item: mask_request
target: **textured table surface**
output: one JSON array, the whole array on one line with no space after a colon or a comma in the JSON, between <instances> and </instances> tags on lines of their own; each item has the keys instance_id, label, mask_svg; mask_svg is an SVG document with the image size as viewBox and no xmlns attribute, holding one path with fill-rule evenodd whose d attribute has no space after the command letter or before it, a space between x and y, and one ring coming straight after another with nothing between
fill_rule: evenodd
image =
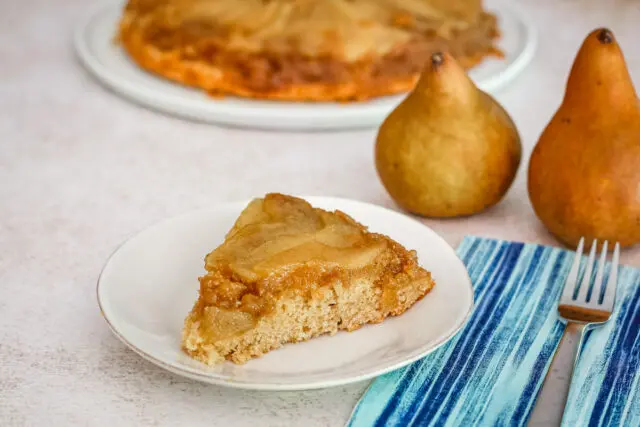
<instances>
[{"instance_id":1,"label":"textured table surface","mask_svg":"<svg viewBox=\"0 0 640 427\"><path fill-rule=\"evenodd\" d=\"M168 216L225 201L245 199L271 191L299 194L342 196L395 208L375 174L372 156L374 130L330 133L280 133L223 128L175 119L133 105L102 88L77 64L71 45L72 28L96 6L94 1L7 0L0 3L0 312L0 425L178 425L201 426L279 425L342 426L367 383L320 391L296 393L244 392L201 384L167 373L130 352L109 331L97 308L94 284L106 258L121 241L147 225ZM582 38L595 26L610 25L621 42L636 83L640 85L640 1L563 0L516 1L540 30L539 45L533 62L519 78L496 95L516 121L525 145L525 156L515 183L504 202L487 212L467 219L425 222L455 246L466 233L556 245L537 220L527 199L525 183L527 155L561 99L567 72ZM640 265L640 248L625 251L623 259L626 264Z\"/></svg>"}]
</instances>

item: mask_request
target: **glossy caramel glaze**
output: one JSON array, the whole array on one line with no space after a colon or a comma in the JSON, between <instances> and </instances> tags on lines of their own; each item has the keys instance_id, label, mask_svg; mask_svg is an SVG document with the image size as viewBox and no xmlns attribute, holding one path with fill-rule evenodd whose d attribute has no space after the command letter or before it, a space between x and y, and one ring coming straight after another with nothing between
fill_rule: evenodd
<instances>
[{"instance_id":1,"label":"glossy caramel glaze","mask_svg":"<svg viewBox=\"0 0 640 427\"><path fill-rule=\"evenodd\" d=\"M418 279L429 273L418 267L415 253L405 249L385 236L369 232L347 215L339 211L329 212L311 207L305 200L279 194L268 194L265 198L252 201L240 216L222 244L206 257L207 274L200 278L200 299L197 306L200 310L213 306L225 311L237 311L257 316L270 312L279 296L286 292L296 292L308 297L338 283L345 285L359 278L373 278L383 290L383 304L395 304L395 284Z\"/></svg>"}]
</instances>

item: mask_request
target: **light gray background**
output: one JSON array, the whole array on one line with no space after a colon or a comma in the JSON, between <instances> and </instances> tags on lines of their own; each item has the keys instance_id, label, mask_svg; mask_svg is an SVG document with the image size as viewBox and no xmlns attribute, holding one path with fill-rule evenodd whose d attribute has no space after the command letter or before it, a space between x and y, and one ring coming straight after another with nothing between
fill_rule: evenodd
<instances>
[{"instance_id":1,"label":"light gray background","mask_svg":"<svg viewBox=\"0 0 640 427\"><path fill-rule=\"evenodd\" d=\"M77 64L71 45L72 30L101 2L76 0L5 0L0 3L0 425L84 425L107 426L120 425L259 426L283 425L342 426L367 383L305 393L260 393L229 390L180 378L142 360L111 335L97 308L94 283L108 255L124 239L153 222L189 210L231 200L245 199L273 191L300 194L341 196L394 207L377 178L371 156L375 130L337 133L279 133L222 128L174 119L133 105L102 88ZM539 46L533 62L517 80L496 95L517 122L526 152L515 185L502 203L484 214L461 220L424 220L454 247L465 234L556 244L534 217L526 193L525 181L528 153L560 101L569 67L584 36L596 26L610 25L623 47L636 84L640 84L640 1L631 0L535 0L515 2L540 29ZM623 261L640 266L640 248L625 251Z\"/></svg>"}]
</instances>

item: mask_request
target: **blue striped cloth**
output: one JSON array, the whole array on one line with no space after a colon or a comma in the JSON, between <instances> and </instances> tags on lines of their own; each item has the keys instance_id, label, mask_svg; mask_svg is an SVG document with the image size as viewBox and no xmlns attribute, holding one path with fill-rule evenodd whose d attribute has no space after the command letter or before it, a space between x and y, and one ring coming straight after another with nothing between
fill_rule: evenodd
<instances>
[{"instance_id":1,"label":"blue striped cloth","mask_svg":"<svg viewBox=\"0 0 640 427\"><path fill-rule=\"evenodd\" d=\"M473 237L466 237L458 249L458 254L467 267L474 286L476 307L468 323L455 338L420 361L376 379L356 407L348 424L352 427L373 426L525 426L565 326L557 319L557 302L573 259L573 253L556 248ZM563 426L640 426L640 269L622 266L619 272L618 289L614 316L606 325L587 332L575 374Z\"/></svg>"}]
</instances>

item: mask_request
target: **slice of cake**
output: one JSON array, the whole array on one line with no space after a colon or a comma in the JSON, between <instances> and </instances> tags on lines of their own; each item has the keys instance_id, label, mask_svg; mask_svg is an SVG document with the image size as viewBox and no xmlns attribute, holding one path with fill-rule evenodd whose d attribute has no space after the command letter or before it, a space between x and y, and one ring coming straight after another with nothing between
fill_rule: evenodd
<instances>
[{"instance_id":1,"label":"slice of cake","mask_svg":"<svg viewBox=\"0 0 640 427\"><path fill-rule=\"evenodd\" d=\"M128 0L119 25L118 38L129 57L141 67L160 76L219 95L227 94L253 98L299 101L362 100L412 89L424 65L434 51L448 50L464 67L471 67L487 56L499 54L495 46L499 34L496 17L484 10L480 0Z\"/></svg>"},{"instance_id":2,"label":"slice of cake","mask_svg":"<svg viewBox=\"0 0 640 427\"><path fill-rule=\"evenodd\" d=\"M268 194L262 199L255 199L245 208L222 244L205 258L206 275L200 278L199 298L185 322L182 345L184 350L193 357L208 364L213 364L228 360L240 364L290 342L303 341L322 334L334 334L339 330L353 331L367 323L382 322L388 315L399 315L408 309L434 286L430 273L419 266L415 252L408 250L384 235L368 232L366 228L341 211L330 212L315 208L302 199L279 194Z\"/></svg>"}]
</instances>

